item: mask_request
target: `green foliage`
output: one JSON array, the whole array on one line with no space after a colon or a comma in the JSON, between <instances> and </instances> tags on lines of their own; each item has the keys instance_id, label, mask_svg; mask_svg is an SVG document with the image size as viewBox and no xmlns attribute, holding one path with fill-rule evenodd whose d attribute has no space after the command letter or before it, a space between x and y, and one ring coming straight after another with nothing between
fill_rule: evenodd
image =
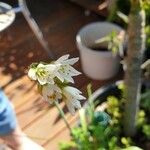
<instances>
[{"instance_id":1,"label":"green foliage","mask_svg":"<svg viewBox=\"0 0 150 150\"><path fill-rule=\"evenodd\" d=\"M117 14L124 22L124 23L128 24L129 21L128 16L119 11L118 10Z\"/></svg>"},{"instance_id":2,"label":"green foliage","mask_svg":"<svg viewBox=\"0 0 150 150\"><path fill-rule=\"evenodd\" d=\"M104 112L97 111L94 113L93 124L96 125L102 125L106 126L108 124L108 120L110 120L111 119L109 115L108 114Z\"/></svg>"},{"instance_id":3,"label":"green foliage","mask_svg":"<svg viewBox=\"0 0 150 150\"><path fill-rule=\"evenodd\" d=\"M87 109L81 109L80 114L79 112L80 118L80 122L78 126L72 129L71 137L72 137L71 141L69 142L61 143L60 145L60 149L63 150L143 150L140 148L132 145L135 145L135 141L133 139L122 134L123 124L122 116L124 109L124 99L118 99L117 97L111 96L111 95L107 97L106 106L107 104L106 111L106 112L95 111L95 105L90 97L91 97L91 85L88 85L88 89L89 103ZM149 93L150 95L149 91L147 95L147 93L142 96L141 110L139 111L138 116L137 125L139 134L141 135L145 135L145 139L150 139L150 126L148 120L147 113L149 114L150 113L149 106ZM123 83L119 84L118 88L123 91L125 88Z\"/></svg>"},{"instance_id":4,"label":"green foliage","mask_svg":"<svg viewBox=\"0 0 150 150\"><path fill-rule=\"evenodd\" d=\"M143 9L145 10L146 14L146 28L145 31L146 29L147 41L147 49L149 49L150 47L150 1L146 1L143 5Z\"/></svg>"},{"instance_id":5,"label":"green foliage","mask_svg":"<svg viewBox=\"0 0 150 150\"><path fill-rule=\"evenodd\" d=\"M140 110L138 113L137 126L137 127L141 127L144 123L145 125L146 119L145 115L146 115L144 110Z\"/></svg>"},{"instance_id":6,"label":"green foliage","mask_svg":"<svg viewBox=\"0 0 150 150\"><path fill-rule=\"evenodd\" d=\"M143 126L143 133L148 137L146 138L150 139L150 125L146 124Z\"/></svg>"},{"instance_id":7,"label":"green foliage","mask_svg":"<svg viewBox=\"0 0 150 150\"><path fill-rule=\"evenodd\" d=\"M146 111L150 112L150 90L145 91L142 95L141 100L141 105Z\"/></svg>"},{"instance_id":8,"label":"green foliage","mask_svg":"<svg viewBox=\"0 0 150 150\"><path fill-rule=\"evenodd\" d=\"M70 141L68 142L64 141L60 143L59 142L59 146L61 150L68 150L76 148L76 143L74 141Z\"/></svg>"},{"instance_id":9,"label":"green foliage","mask_svg":"<svg viewBox=\"0 0 150 150\"><path fill-rule=\"evenodd\" d=\"M144 2L143 0L142 7L145 11L146 12L146 16L147 20L146 19L147 23L146 21L147 24L150 23L150 1L149 0L145 0Z\"/></svg>"},{"instance_id":10,"label":"green foliage","mask_svg":"<svg viewBox=\"0 0 150 150\"><path fill-rule=\"evenodd\" d=\"M130 0L126 0L122 2L122 0L116 0L116 4L114 4L115 6L116 7L112 6L110 7L110 11L109 13L108 20L112 22L116 22L120 24L124 27L126 28L127 26L127 22L124 22L124 18L123 21L121 16L121 19L119 14L118 16L118 12L124 14L126 16L128 16L130 9Z\"/></svg>"},{"instance_id":11,"label":"green foliage","mask_svg":"<svg viewBox=\"0 0 150 150\"><path fill-rule=\"evenodd\" d=\"M130 137L123 137L121 138L121 142L124 146L125 144L125 147L130 147L131 143L132 143L132 141Z\"/></svg>"},{"instance_id":12,"label":"green foliage","mask_svg":"<svg viewBox=\"0 0 150 150\"><path fill-rule=\"evenodd\" d=\"M127 26L127 17L129 13L130 9L130 0L123 0L125 1L120 0L116 0L116 5L115 10L113 7L113 11L110 11L110 13L108 17L110 21L114 22L114 21L119 23L120 24L124 27L126 28ZM149 26L150 22L150 1L148 0L140 0L142 1L141 5L142 3L142 9L144 9L146 13L146 27L147 43L147 49L150 48L150 24Z\"/></svg>"},{"instance_id":13,"label":"green foliage","mask_svg":"<svg viewBox=\"0 0 150 150\"><path fill-rule=\"evenodd\" d=\"M72 129L72 134L71 132L72 140L68 144L64 143L61 143L60 145L60 149L63 150L72 150L70 149L75 148L78 150L109 150L109 146L110 148L110 150L113 150L113 147L116 147L115 140L111 139L111 135L113 131L113 129L108 127L107 126L110 120L110 117L104 112L95 112L95 107L93 102L90 97L91 93L91 85L88 85L88 88L89 104L86 110L85 109L81 109L79 113L80 117L80 122L78 126ZM71 148L72 142L74 147L72 147Z\"/></svg>"},{"instance_id":14,"label":"green foliage","mask_svg":"<svg viewBox=\"0 0 150 150\"><path fill-rule=\"evenodd\" d=\"M141 148L134 146L129 147L121 150L143 150Z\"/></svg>"},{"instance_id":15,"label":"green foliage","mask_svg":"<svg viewBox=\"0 0 150 150\"><path fill-rule=\"evenodd\" d=\"M145 29L145 31L147 35L147 46L149 49L150 45L150 25L147 25Z\"/></svg>"},{"instance_id":16,"label":"green foliage","mask_svg":"<svg viewBox=\"0 0 150 150\"><path fill-rule=\"evenodd\" d=\"M106 36L102 38L97 40L96 43L101 43L105 42L108 43L108 47L106 47L114 53L112 54L116 54L118 51L122 51L123 49L123 40L124 38L122 34L122 37L119 36L116 31L112 31L111 33Z\"/></svg>"},{"instance_id":17,"label":"green foliage","mask_svg":"<svg viewBox=\"0 0 150 150\"><path fill-rule=\"evenodd\" d=\"M80 112L81 124L79 126L72 129L72 141L67 143L61 143L60 145L60 149L63 150L70 150L71 148L75 148L79 150L98 150L98 148L101 149L101 145L107 145L108 141L109 141L108 136L111 132L110 130L109 130L104 126L100 124L101 121L99 121L95 123L95 122L91 124L92 123L88 124L85 121L85 114L83 109L81 114ZM104 134L105 136L105 137L103 136ZM102 119L102 123L103 121Z\"/></svg>"}]
</instances>

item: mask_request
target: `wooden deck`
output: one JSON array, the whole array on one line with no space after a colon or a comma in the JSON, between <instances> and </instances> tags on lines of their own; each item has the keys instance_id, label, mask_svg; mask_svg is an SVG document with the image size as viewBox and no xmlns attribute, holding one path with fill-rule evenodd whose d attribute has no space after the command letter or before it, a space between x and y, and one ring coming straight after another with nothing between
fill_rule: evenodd
<instances>
[{"instance_id":1,"label":"wooden deck","mask_svg":"<svg viewBox=\"0 0 150 150\"><path fill-rule=\"evenodd\" d=\"M63 140L69 140L69 133L59 115L55 107L52 106L48 107L41 97L37 92L36 87L33 82L28 79L27 74L28 65L36 61L48 61L49 59L46 53L39 44L29 27L22 14L17 14L15 21L9 28L1 33L0 42L0 82L1 86L4 90L13 104L14 104L19 123L26 134L34 140L45 147L46 150L58 150L58 143ZM55 53L57 57L69 53L73 57L79 56L79 54L75 44L75 37L79 29L84 25L90 22L101 20L101 17L91 13L88 17L84 15L84 9L68 1L62 0L56 0L52 2L47 0L42 1L38 0L30 1L29 6L33 15L41 28L49 44L50 49ZM88 78L83 74L76 78L76 85L84 94L86 97L86 87L88 83L92 83L94 90L103 85L117 78L107 81L98 81L92 80ZM66 114L67 119L72 127L76 122L77 114L72 117L67 111L67 110L62 102L61 105L64 110ZM80 61L79 63L75 65L75 68L81 71Z\"/></svg>"}]
</instances>

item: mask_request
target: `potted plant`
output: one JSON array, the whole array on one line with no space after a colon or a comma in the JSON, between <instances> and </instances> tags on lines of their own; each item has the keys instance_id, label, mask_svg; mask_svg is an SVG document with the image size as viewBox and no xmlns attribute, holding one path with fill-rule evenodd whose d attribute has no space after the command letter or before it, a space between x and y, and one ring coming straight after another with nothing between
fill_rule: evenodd
<instances>
[{"instance_id":1,"label":"potted plant","mask_svg":"<svg viewBox=\"0 0 150 150\"><path fill-rule=\"evenodd\" d=\"M122 28L115 24L107 22L94 22L96 23L91 23L83 27L78 33L76 37L76 41L78 49L79 49L82 67L84 73L88 76L94 79L105 80L110 78L114 76L118 72L120 64L120 58L117 52L115 55L111 50L111 47L108 47L108 43L112 41L98 42L98 40L103 38L109 35L113 32L114 32L118 35L121 33L122 29ZM119 46L118 49L120 48Z\"/></svg>"}]
</instances>

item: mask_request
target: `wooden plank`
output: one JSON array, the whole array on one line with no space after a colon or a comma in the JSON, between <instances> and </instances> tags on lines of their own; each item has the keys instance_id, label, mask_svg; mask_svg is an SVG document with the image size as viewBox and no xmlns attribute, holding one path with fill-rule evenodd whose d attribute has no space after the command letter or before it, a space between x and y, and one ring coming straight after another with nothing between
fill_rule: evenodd
<instances>
[{"instance_id":1,"label":"wooden plank","mask_svg":"<svg viewBox=\"0 0 150 150\"><path fill-rule=\"evenodd\" d=\"M62 23L62 25L57 28L57 31L56 30L50 30L47 34L51 35L52 36L48 37L48 42L51 43L50 46L51 47L54 49L55 53L59 56L61 53L61 56L64 52L68 52L72 51L77 50L75 42L75 38L77 33L82 26L86 25L86 24L91 22L100 20L99 18L94 15L90 17L85 17L83 13L81 13L73 17L67 18L69 19ZM79 20L82 20L80 23ZM57 34L55 33L57 32Z\"/></svg>"},{"instance_id":2,"label":"wooden plank","mask_svg":"<svg viewBox=\"0 0 150 150\"><path fill-rule=\"evenodd\" d=\"M47 30L52 30L52 31L58 28L58 26L64 25L63 24L65 20L67 20L72 17L73 18L75 18L77 14L81 14L82 10L78 7L72 7L72 4L69 3L65 1L60 0L56 0L55 3L51 3L51 6L49 1L39 2L35 2L31 7L32 2L29 6L31 13L37 22L42 31L47 32ZM23 42L27 39L33 37L31 38L35 38L33 33L27 23L22 14L17 14L15 21L7 30L3 31L3 35L7 37L5 38L9 38L9 40L5 41L10 44L7 44L7 47L5 43L4 43L6 47L3 47L3 50L8 48L13 47ZM49 6L49 9L45 9L45 11L43 11L43 8L47 6L45 5ZM21 23L21 27L20 25Z\"/></svg>"},{"instance_id":3,"label":"wooden plank","mask_svg":"<svg viewBox=\"0 0 150 150\"><path fill-rule=\"evenodd\" d=\"M55 134L59 133L60 130L65 127L65 125L62 119L60 119L60 120L56 122L56 118L60 117L59 116L59 114L56 108L57 107L53 107L50 111L46 112L48 113L46 114L40 118L32 124L26 129L24 130L26 134L30 136L37 137L37 139L35 138L35 141L39 142L40 144L44 144L47 140L52 139ZM70 114L66 114L66 119L67 117L68 122L71 122L76 119L74 118L77 116L71 117L70 118ZM61 107L65 106L64 105L64 103L61 103ZM44 140L39 140L39 139L43 139ZM32 132L32 136L31 134Z\"/></svg>"},{"instance_id":4,"label":"wooden plank","mask_svg":"<svg viewBox=\"0 0 150 150\"><path fill-rule=\"evenodd\" d=\"M6 94L9 98L14 104L15 108L19 107L25 103L27 103L25 102L31 99L29 98L33 96L36 95L36 91L35 93L33 86L33 82L32 84L31 81L29 83L27 76L23 76L25 77L22 77L16 80L10 84L5 88L5 92ZM32 88L32 92L31 90Z\"/></svg>"},{"instance_id":5,"label":"wooden plank","mask_svg":"<svg viewBox=\"0 0 150 150\"><path fill-rule=\"evenodd\" d=\"M7 76L2 73L2 71L0 71L0 79L1 77L0 86L1 88L12 80L12 79L11 75L7 75Z\"/></svg>"},{"instance_id":6,"label":"wooden plank","mask_svg":"<svg viewBox=\"0 0 150 150\"><path fill-rule=\"evenodd\" d=\"M65 127L62 131L63 132L61 132L54 138L48 143L44 145L44 148L47 150L58 150L59 148L59 143L64 141L65 142L70 140L70 134L69 129L68 131ZM76 122L72 123L75 124L75 123Z\"/></svg>"},{"instance_id":7,"label":"wooden plank","mask_svg":"<svg viewBox=\"0 0 150 150\"><path fill-rule=\"evenodd\" d=\"M16 109L16 112L19 123L23 129L25 128L35 120L43 115L47 112L47 108L44 101L41 96L37 93L35 96L35 94L29 97L28 96L28 101L25 101L27 102L23 105L22 105Z\"/></svg>"}]
</instances>

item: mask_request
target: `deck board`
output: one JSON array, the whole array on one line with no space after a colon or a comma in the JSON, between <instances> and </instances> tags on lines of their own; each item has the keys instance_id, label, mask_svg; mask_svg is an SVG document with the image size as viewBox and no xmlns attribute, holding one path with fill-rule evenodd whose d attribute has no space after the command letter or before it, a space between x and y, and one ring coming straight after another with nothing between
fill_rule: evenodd
<instances>
[{"instance_id":1,"label":"deck board","mask_svg":"<svg viewBox=\"0 0 150 150\"><path fill-rule=\"evenodd\" d=\"M31 31L27 23L21 14L18 14L14 23L5 31L1 33L0 46L0 84L3 89L9 98L12 102L16 111L17 116L19 123L21 127L27 135L40 144L44 146L46 150L58 150L58 142L62 140L69 140L69 133L63 121L60 117L57 110L54 106L48 107L47 103L46 103L38 93L35 84L28 79L27 74L28 65L36 61L49 61L50 59L47 54L40 45L35 37ZM42 4L40 0L33 0L28 2L33 15L38 23L43 32L45 37L49 44L50 49L55 53L57 58L64 54L68 53L73 57L78 57L79 53L76 47L75 41L75 37L80 28L84 25L91 22L101 20L100 16L92 13L88 16L84 16L84 9L65 0L57 0L52 2L51 6L48 0L44 0ZM76 84L74 85L78 88L86 95L86 88L88 83L92 83L94 90L101 86L118 78L114 78L108 81L94 81L83 74L75 78ZM63 107L64 103L62 102L61 104L66 114L67 119L71 126L75 126L78 115L77 113L73 118L68 112L67 109ZM81 65L79 61L75 66L75 68L82 72Z\"/></svg>"}]
</instances>

